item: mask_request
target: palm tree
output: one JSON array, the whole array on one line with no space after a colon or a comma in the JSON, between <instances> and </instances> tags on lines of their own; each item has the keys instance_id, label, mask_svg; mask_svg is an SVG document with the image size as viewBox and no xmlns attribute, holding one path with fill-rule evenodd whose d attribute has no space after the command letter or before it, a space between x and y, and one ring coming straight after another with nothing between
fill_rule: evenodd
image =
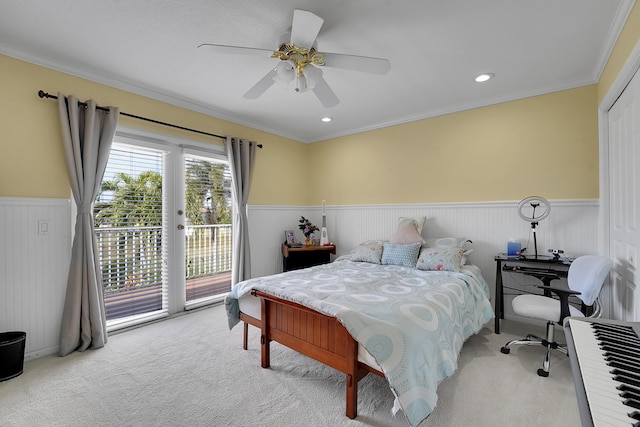
<instances>
[{"instance_id":1,"label":"palm tree","mask_svg":"<svg viewBox=\"0 0 640 427\"><path fill-rule=\"evenodd\" d=\"M108 259L102 259L103 275L106 283L115 283L115 289L126 286L154 285L161 282L160 271L156 266L162 256L162 174L152 171L145 171L135 176L120 172L115 174L113 179L102 183L101 191L96 201L94 211L97 228L112 227L118 229L108 232L114 241L105 243L108 247ZM188 162L185 173L186 187L186 218L192 225L231 224L231 211L229 204L231 195L229 178L226 164L192 160ZM197 230L208 236L211 242L215 244L217 228L206 230Z\"/></svg>"},{"instance_id":2,"label":"palm tree","mask_svg":"<svg viewBox=\"0 0 640 427\"><path fill-rule=\"evenodd\" d=\"M110 234L117 237L117 242L113 244L107 240L108 254L107 259L103 259L102 269L105 286L112 288L115 282L115 288L146 285L156 285L161 283L161 270L156 267L162 256L162 242L160 226L162 225L162 177L158 172L145 171L136 176L132 176L125 173L117 173L112 181L104 181L95 205L95 216L96 226L122 228Z\"/></svg>"},{"instance_id":3,"label":"palm tree","mask_svg":"<svg viewBox=\"0 0 640 427\"><path fill-rule=\"evenodd\" d=\"M145 171L134 177L125 173L117 173L112 181L104 181L95 205L95 215L96 225L105 225L115 227L150 226L162 226L162 177L159 173L151 171Z\"/></svg>"},{"instance_id":4,"label":"palm tree","mask_svg":"<svg viewBox=\"0 0 640 427\"><path fill-rule=\"evenodd\" d=\"M194 225L219 224L231 224L231 214L229 206L230 192L230 180L225 172L227 168L224 164L205 161L193 161L188 164L186 171L186 218Z\"/></svg>"}]
</instances>

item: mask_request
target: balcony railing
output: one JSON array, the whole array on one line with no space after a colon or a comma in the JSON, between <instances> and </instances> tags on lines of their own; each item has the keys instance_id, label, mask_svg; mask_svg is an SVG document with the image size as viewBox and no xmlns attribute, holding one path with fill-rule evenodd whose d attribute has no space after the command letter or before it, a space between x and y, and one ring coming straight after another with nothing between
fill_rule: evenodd
<instances>
[{"instance_id":1,"label":"balcony railing","mask_svg":"<svg viewBox=\"0 0 640 427\"><path fill-rule=\"evenodd\" d=\"M230 271L232 263L232 231L230 223L223 225L209 225L185 226L186 276L187 279L196 278L210 275L217 272Z\"/></svg>"},{"instance_id":2,"label":"balcony railing","mask_svg":"<svg viewBox=\"0 0 640 427\"><path fill-rule=\"evenodd\" d=\"M222 225L202 225L185 227L186 276L186 302L206 297L228 292L231 287L232 249L232 227L229 223Z\"/></svg>"},{"instance_id":3,"label":"balcony railing","mask_svg":"<svg viewBox=\"0 0 640 427\"><path fill-rule=\"evenodd\" d=\"M163 259L162 248L162 227L97 227L96 232L103 282L107 320L154 311L162 308ZM231 225L217 225L185 226L185 263L186 301L190 301L229 292L231 284L231 273L232 235Z\"/></svg>"}]
</instances>

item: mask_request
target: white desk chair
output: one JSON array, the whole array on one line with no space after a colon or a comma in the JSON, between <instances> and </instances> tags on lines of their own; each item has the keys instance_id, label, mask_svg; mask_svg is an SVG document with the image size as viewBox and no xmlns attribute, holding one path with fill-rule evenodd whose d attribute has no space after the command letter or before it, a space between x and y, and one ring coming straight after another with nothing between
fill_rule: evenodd
<instances>
[{"instance_id":1,"label":"white desk chair","mask_svg":"<svg viewBox=\"0 0 640 427\"><path fill-rule=\"evenodd\" d=\"M559 288L551 286L539 286L539 288L550 291L558 296L560 300L540 295L519 295L512 300L512 307L516 315L547 321L547 334L545 340L529 333L524 339L508 341L501 349L502 353L509 354L511 345L541 345L547 348L546 354L542 368L537 371L539 376L548 377L550 366L550 354L552 349L568 354L565 346L557 343L554 337L556 322L561 324L567 316L585 317L584 313L568 303L569 296L575 295L588 307L593 306L593 313L588 317L600 317L600 308L598 297L604 282L614 263L608 258L596 255L587 255L576 258L569 267L567 280L569 289Z\"/></svg>"}]
</instances>

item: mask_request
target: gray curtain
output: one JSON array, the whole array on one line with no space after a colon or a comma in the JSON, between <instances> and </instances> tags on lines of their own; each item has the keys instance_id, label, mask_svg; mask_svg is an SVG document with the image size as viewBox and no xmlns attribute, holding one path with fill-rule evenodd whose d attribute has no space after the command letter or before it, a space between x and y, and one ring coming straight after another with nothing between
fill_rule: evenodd
<instances>
[{"instance_id":1,"label":"gray curtain","mask_svg":"<svg viewBox=\"0 0 640 427\"><path fill-rule=\"evenodd\" d=\"M232 179L232 190L235 209L235 218L233 230L232 282L234 284L250 278L251 274L251 269L247 209L247 205L254 167L257 143L232 137L227 137L225 146L229 162Z\"/></svg>"},{"instance_id":2,"label":"gray curtain","mask_svg":"<svg viewBox=\"0 0 640 427\"><path fill-rule=\"evenodd\" d=\"M92 212L93 203L99 191L116 128L119 112L116 107L109 107L107 112L98 108L94 101L88 100L84 106L73 96L66 97L58 92L59 113L70 186L77 206L77 214L60 336L59 355L65 356L76 350L83 351L90 347L95 348L103 347L107 341L106 324L102 283L99 265Z\"/></svg>"}]
</instances>

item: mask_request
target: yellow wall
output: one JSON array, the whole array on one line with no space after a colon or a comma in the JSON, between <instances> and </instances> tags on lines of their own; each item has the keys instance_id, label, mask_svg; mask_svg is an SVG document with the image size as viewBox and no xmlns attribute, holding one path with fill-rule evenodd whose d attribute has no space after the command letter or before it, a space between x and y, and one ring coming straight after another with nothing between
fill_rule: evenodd
<instances>
[{"instance_id":1,"label":"yellow wall","mask_svg":"<svg viewBox=\"0 0 640 427\"><path fill-rule=\"evenodd\" d=\"M598 83L598 103L601 102L609 90L634 49L640 41L640 3L636 1L628 17L624 27L609 58L608 62L602 74Z\"/></svg>"},{"instance_id":2,"label":"yellow wall","mask_svg":"<svg viewBox=\"0 0 640 427\"><path fill-rule=\"evenodd\" d=\"M316 205L324 198L330 205L518 200L530 194L539 194L551 199L598 198L598 149L597 106L609 89L640 38L640 7L636 2L598 84L447 115L307 145L41 67L0 55L0 164L0 196L25 197L68 197L69 193L55 101L39 99L36 94L39 89L76 95L81 99L93 98L101 105L117 105L123 111L222 135L229 134L258 141L266 146L259 153L250 199L251 204L280 205ZM121 117L121 124L217 143L209 138ZM300 165L294 176L288 168L288 164Z\"/></svg>"},{"instance_id":3,"label":"yellow wall","mask_svg":"<svg viewBox=\"0 0 640 427\"><path fill-rule=\"evenodd\" d=\"M322 172L314 173L311 186L317 200L326 199L329 204L368 204L518 200L533 193L552 199L598 198L597 87L592 85L584 87L466 111L312 144L309 148L311 163L324 166Z\"/></svg>"},{"instance_id":4,"label":"yellow wall","mask_svg":"<svg viewBox=\"0 0 640 427\"><path fill-rule=\"evenodd\" d=\"M527 195L538 194L553 199L599 198L597 108L640 41L640 4L636 1L597 85L584 87L424 120L416 122L316 143L308 147L311 165L324 165L322 171L313 174L310 184L314 194L309 204L317 204L317 200L325 199L331 204L404 203L517 200Z\"/></svg>"},{"instance_id":5,"label":"yellow wall","mask_svg":"<svg viewBox=\"0 0 640 427\"><path fill-rule=\"evenodd\" d=\"M92 98L100 105L115 105L125 112L155 119L219 135L231 135L254 140L264 145L264 149L259 151L250 200L251 204L304 204L306 188L304 181L293 179L283 172L285 163L303 164L306 160L306 145L270 134L133 94L11 58L0 54L0 153L0 196L15 197L69 198L70 194L55 100L40 99L36 94L40 89L53 94L60 92L68 95L72 94L83 100ZM221 145L222 140L153 124L121 116L118 123L125 125Z\"/></svg>"}]
</instances>

